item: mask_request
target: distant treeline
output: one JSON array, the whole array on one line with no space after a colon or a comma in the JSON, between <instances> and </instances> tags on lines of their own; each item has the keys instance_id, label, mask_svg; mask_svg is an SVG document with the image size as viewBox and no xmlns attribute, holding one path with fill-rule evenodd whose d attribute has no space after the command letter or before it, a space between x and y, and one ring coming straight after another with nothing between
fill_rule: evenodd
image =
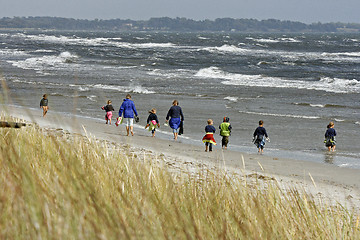
<instances>
[{"instance_id":1,"label":"distant treeline","mask_svg":"<svg viewBox=\"0 0 360 240\"><path fill-rule=\"evenodd\" d=\"M22 28L45 29L70 30L99 30L138 31L210 31L217 32L221 31L232 32L360 32L360 23L316 23L308 24L292 21L284 21L273 19L263 20L247 19L220 18L213 20L195 20L184 18L171 18L167 17L157 18L152 18L148 20L123 20L119 19L103 20L96 19L94 20L88 20L68 18L50 17L15 17L11 18L5 17L0 19L0 28Z\"/></svg>"}]
</instances>

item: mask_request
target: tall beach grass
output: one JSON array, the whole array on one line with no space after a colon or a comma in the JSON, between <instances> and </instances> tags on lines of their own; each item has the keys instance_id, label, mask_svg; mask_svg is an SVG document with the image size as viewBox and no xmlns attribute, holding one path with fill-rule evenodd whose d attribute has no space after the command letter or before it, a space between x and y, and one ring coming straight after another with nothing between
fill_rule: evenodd
<instances>
[{"instance_id":1,"label":"tall beach grass","mask_svg":"<svg viewBox=\"0 0 360 240\"><path fill-rule=\"evenodd\" d=\"M249 183L245 178L230 176L223 172L200 169L195 176L184 172L173 174L169 173L164 165L149 157L137 156L125 148L99 141L92 138L47 131L32 125L21 129L0 128L0 239L360 239L359 216L355 210L346 209L340 205L330 206L313 201L312 197L295 189L281 190L272 180L264 184Z\"/></svg>"}]
</instances>

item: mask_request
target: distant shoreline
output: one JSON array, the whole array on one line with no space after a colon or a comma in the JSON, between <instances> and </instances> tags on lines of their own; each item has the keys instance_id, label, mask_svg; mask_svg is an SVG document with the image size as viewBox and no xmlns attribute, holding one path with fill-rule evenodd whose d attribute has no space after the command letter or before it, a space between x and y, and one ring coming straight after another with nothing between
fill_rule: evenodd
<instances>
[{"instance_id":1,"label":"distant shoreline","mask_svg":"<svg viewBox=\"0 0 360 240\"><path fill-rule=\"evenodd\" d=\"M58 30L113 31L138 31L191 32L223 32L246 33L360 33L360 23L316 23L306 24L301 22L272 19L263 20L251 19L218 18L214 20L195 20L184 18L171 18L167 17L151 18L148 20L132 20L112 19L106 20L100 19L91 20L55 17L4 17L0 19L0 30L12 29L15 30Z\"/></svg>"}]
</instances>

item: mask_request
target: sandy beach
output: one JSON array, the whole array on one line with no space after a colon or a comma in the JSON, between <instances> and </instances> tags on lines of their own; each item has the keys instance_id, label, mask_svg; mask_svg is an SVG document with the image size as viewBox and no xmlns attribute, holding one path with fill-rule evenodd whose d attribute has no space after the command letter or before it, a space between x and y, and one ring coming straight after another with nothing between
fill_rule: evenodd
<instances>
[{"instance_id":1,"label":"sandy beach","mask_svg":"<svg viewBox=\"0 0 360 240\"><path fill-rule=\"evenodd\" d=\"M264 179L272 179L278 183L284 189L296 188L303 190L324 202L328 204L333 204L338 202L347 207L360 209L360 169L342 168L332 165L282 158L276 158L266 155L266 148L264 154L260 155L256 153L256 148L253 155L230 150L232 146L227 150L222 150L217 146L212 153L205 152L204 147L197 145L187 144L186 140L180 136L176 143L170 135L168 139L152 138L148 131L135 129L135 136L126 136L125 126L122 125L115 127L113 118L113 125L106 125L104 121L97 121L93 119L85 118L72 118L58 114L50 109L49 113L43 118L41 109L37 110L17 107L10 110L3 105L0 105L0 111L5 112L10 115L38 125L43 128L54 129L90 136L100 140L104 140L119 144L128 145L133 151L138 153L149 152L153 155L155 159L161 159L168 166L170 170L179 171L195 172L200 169L214 169L245 177L257 179L261 181Z\"/></svg>"}]
</instances>

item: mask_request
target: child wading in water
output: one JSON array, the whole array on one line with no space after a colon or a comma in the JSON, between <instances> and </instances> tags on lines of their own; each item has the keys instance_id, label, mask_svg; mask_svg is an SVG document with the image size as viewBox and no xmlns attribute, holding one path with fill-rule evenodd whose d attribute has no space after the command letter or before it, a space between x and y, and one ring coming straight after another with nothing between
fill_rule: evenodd
<instances>
[{"instance_id":1,"label":"child wading in water","mask_svg":"<svg viewBox=\"0 0 360 240\"><path fill-rule=\"evenodd\" d=\"M336 134L336 130L334 128L334 122L330 122L327 127L327 130L325 134L325 140L324 142L329 151L335 151L336 145L336 140L335 138Z\"/></svg>"},{"instance_id":2,"label":"child wading in water","mask_svg":"<svg viewBox=\"0 0 360 240\"><path fill-rule=\"evenodd\" d=\"M223 123L221 123L219 127L220 131L220 135L222 136L222 147L223 149L227 149L227 146L229 141L229 137L231 133L231 128L232 130L231 124L229 122L229 118L224 116Z\"/></svg>"},{"instance_id":3,"label":"child wading in water","mask_svg":"<svg viewBox=\"0 0 360 240\"><path fill-rule=\"evenodd\" d=\"M158 118L156 114L156 110L157 109L153 108L149 111L149 115L147 119L147 125L145 126L145 130L148 126L149 127L149 131L153 132L152 133L152 137L155 137L155 133L156 127L160 128L160 124Z\"/></svg>"},{"instance_id":4,"label":"child wading in water","mask_svg":"<svg viewBox=\"0 0 360 240\"><path fill-rule=\"evenodd\" d=\"M47 96L49 95L45 94L44 93L43 97L40 102L40 108L44 109L43 110L43 116L44 118L48 110L48 101Z\"/></svg>"},{"instance_id":5,"label":"child wading in water","mask_svg":"<svg viewBox=\"0 0 360 240\"><path fill-rule=\"evenodd\" d=\"M259 154L261 152L262 154L265 144L265 140L267 140L269 141L268 135L265 128L263 126L264 123L261 119L259 122L259 128L258 126L254 132L253 137L254 144L257 146Z\"/></svg>"},{"instance_id":6,"label":"child wading in water","mask_svg":"<svg viewBox=\"0 0 360 240\"><path fill-rule=\"evenodd\" d=\"M113 101L109 100L107 101L107 105L102 107L102 109L106 111L105 120L106 120L106 124L108 124L108 121L111 126L112 113L113 110L114 112L114 109L112 105L112 102Z\"/></svg>"},{"instance_id":7,"label":"child wading in water","mask_svg":"<svg viewBox=\"0 0 360 240\"><path fill-rule=\"evenodd\" d=\"M214 126L213 125L213 121L214 120L211 119L207 120L208 125L205 128L206 135L202 139L205 144L205 152L207 152L209 148L209 152L212 152L212 146L213 144L216 145L216 142L213 136L216 130Z\"/></svg>"}]
</instances>

